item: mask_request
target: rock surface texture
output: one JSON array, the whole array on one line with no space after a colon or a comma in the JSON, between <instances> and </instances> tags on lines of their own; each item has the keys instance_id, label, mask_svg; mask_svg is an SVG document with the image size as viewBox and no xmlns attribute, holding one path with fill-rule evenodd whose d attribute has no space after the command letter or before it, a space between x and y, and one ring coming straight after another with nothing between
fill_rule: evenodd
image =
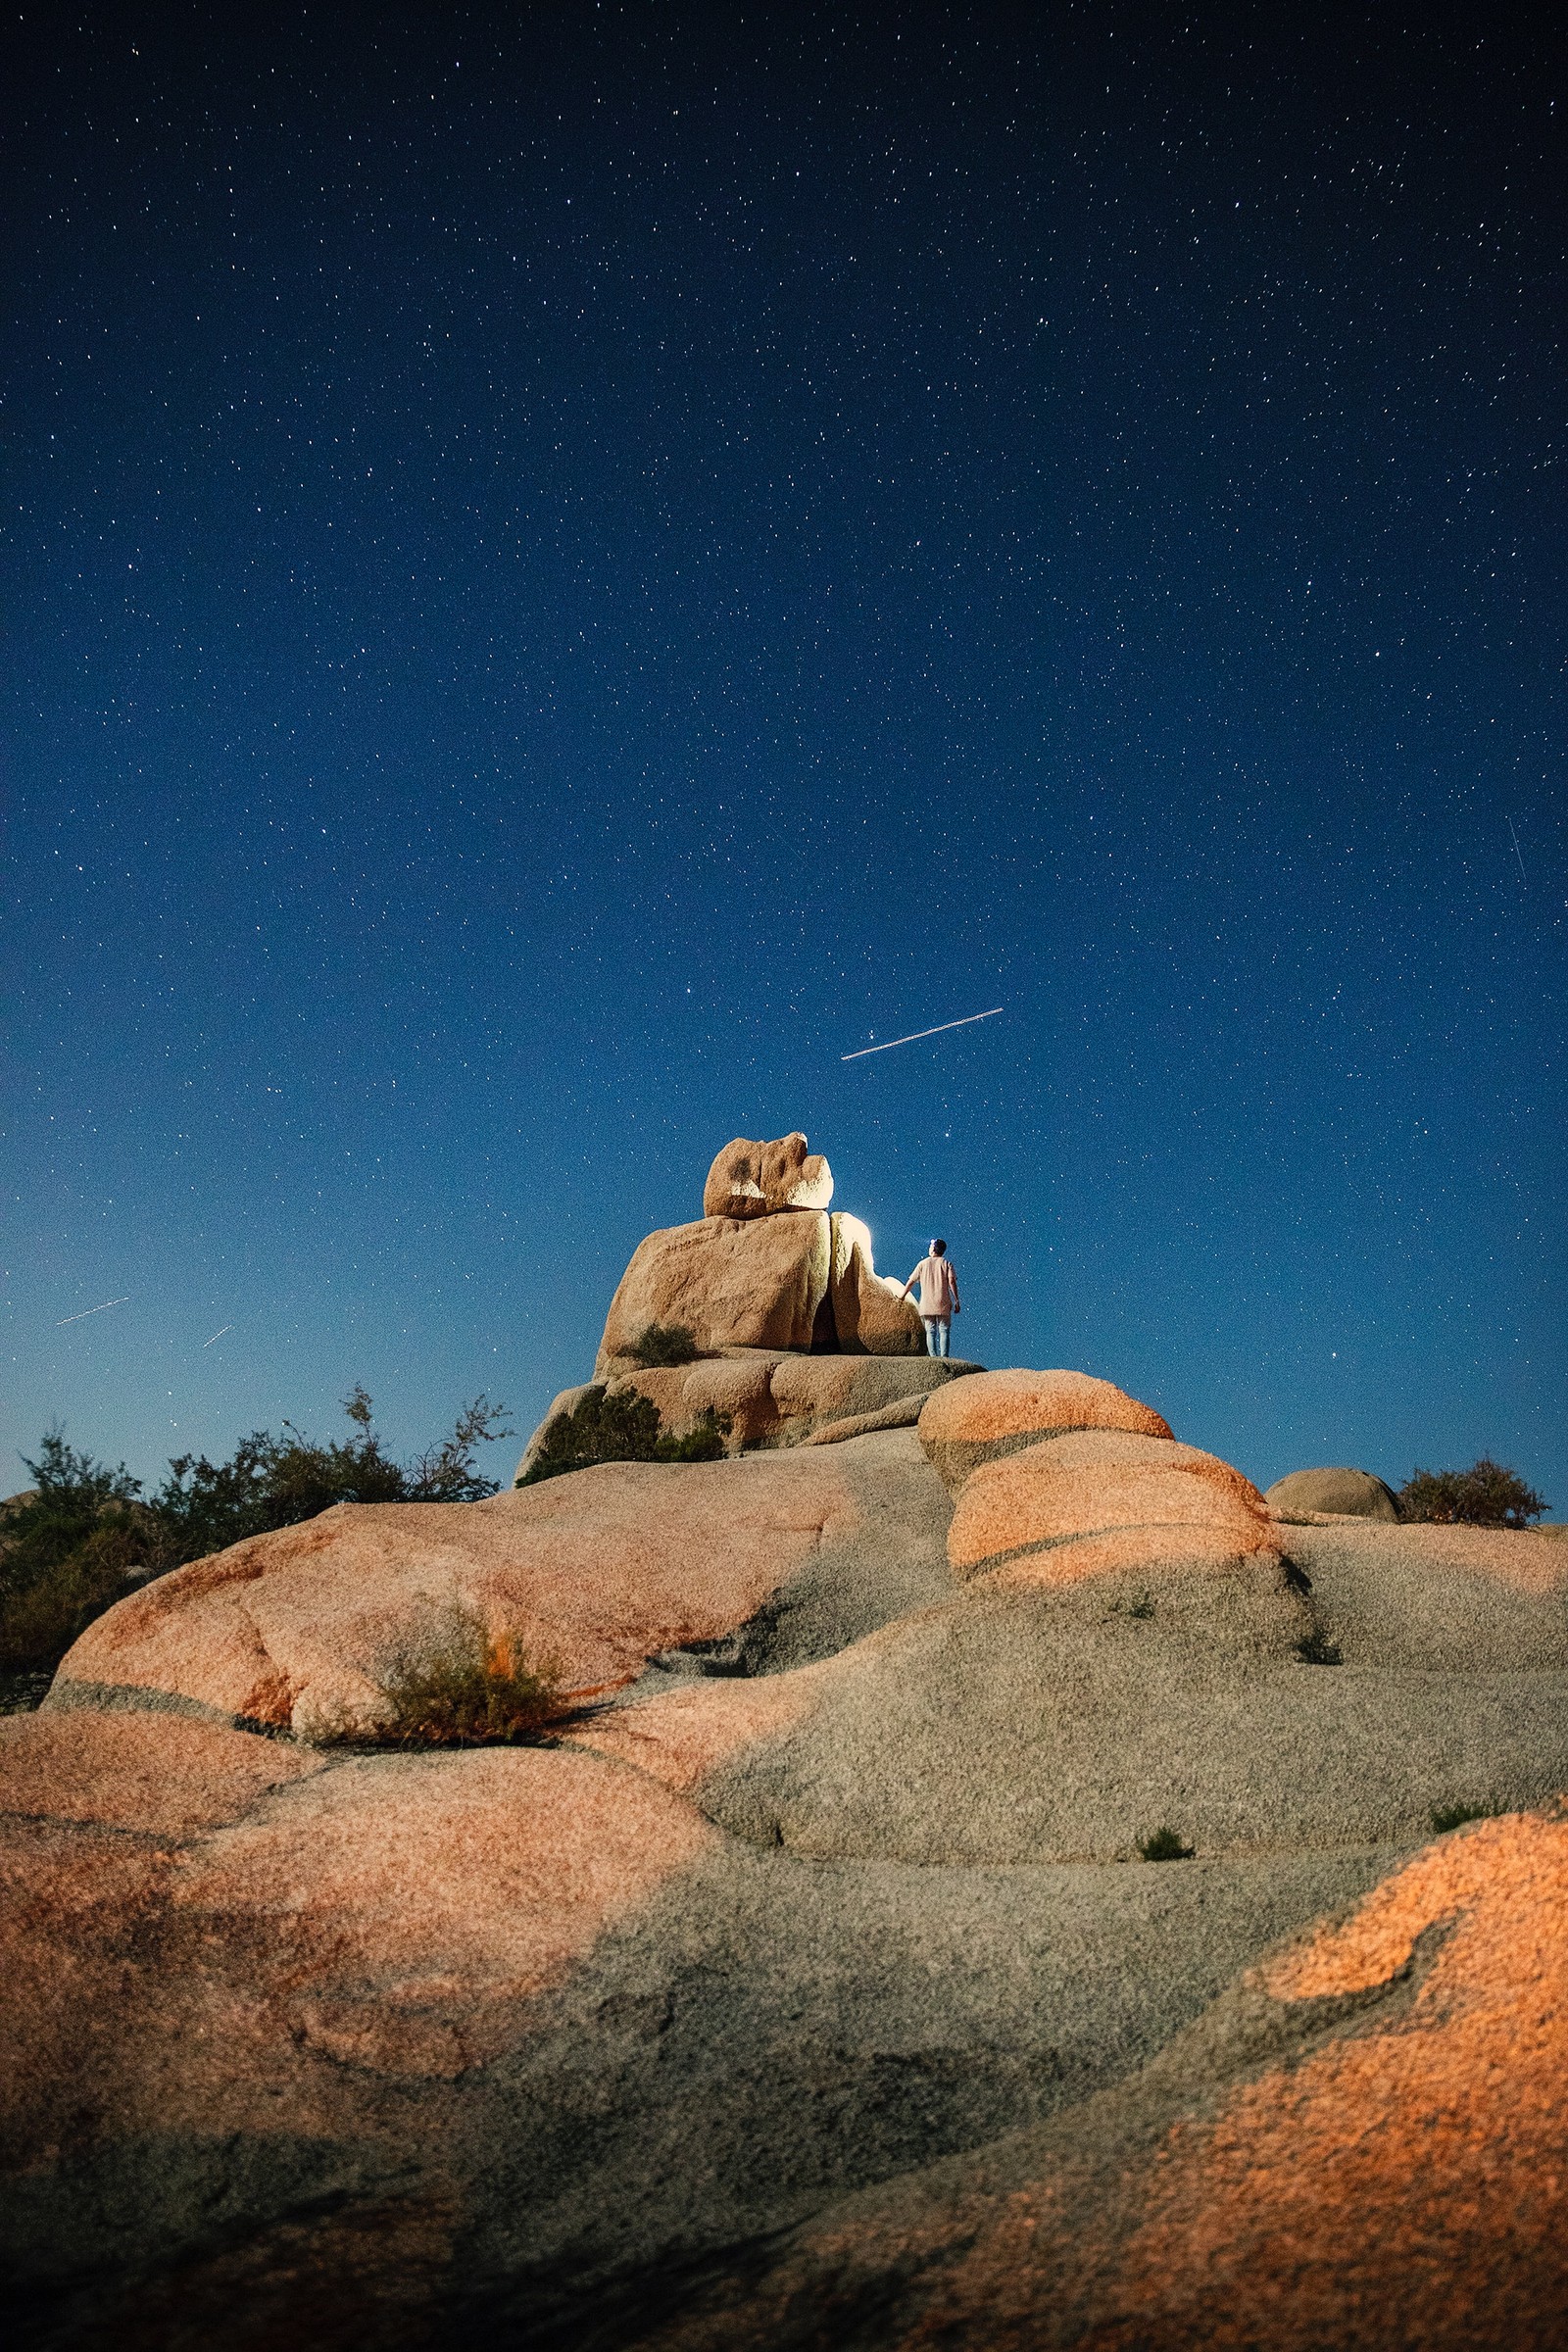
<instances>
[{"instance_id":1,"label":"rock surface texture","mask_svg":"<svg viewBox=\"0 0 1568 2352\"><path fill-rule=\"evenodd\" d=\"M597 1359L596 1380L634 1368L638 1341L650 1326L681 1326L705 1356L740 1348L897 1356L926 1354L924 1331L915 1305L900 1297L901 1284L875 1272L869 1231L858 1217L829 1211L834 1183L825 1158L808 1152L806 1136L796 1133L773 1143L735 1139L717 1154L705 1184L702 1220L651 1233L638 1248L612 1300Z\"/></svg>"},{"instance_id":2,"label":"rock surface texture","mask_svg":"<svg viewBox=\"0 0 1568 2352\"><path fill-rule=\"evenodd\" d=\"M1533 1536L1275 1513L1244 1477L1105 1380L771 1350L634 1375L670 1423L723 1397L762 1448L710 1464L604 1464L472 1505L345 1507L162 1578L88 1628L38 1715L0 1720L5 2232L12 2340L55 2348L533 2344L560 2352L818 2352L824 2347L1196 2352L1201 2347L1556 2346L1568 2322L1568 1547ZM384 1720L387 1659L454 1601L558 1666L584 1707L542 1748L368 1750L310 1739ZM830 1227L822 1210L789 1208L715 1222L734 1234Z\"/></svg>"},{"instance_id":3,"label":"rock surface texture","mask_svg":"<svg viewBox=\"0 0 1568 2352\"><path fill-rule=\"evenodd\" d=\"M1348 1515L1395 1524L1400 1519L1397 1502L1391 1489L1373 1474L1353 1468L1332 1467L1298 1471L1287 1475L1267 1490L1264 1498L1270 1508L1287 1517L1297 1514Z\"/></svg>"}]
</instances>

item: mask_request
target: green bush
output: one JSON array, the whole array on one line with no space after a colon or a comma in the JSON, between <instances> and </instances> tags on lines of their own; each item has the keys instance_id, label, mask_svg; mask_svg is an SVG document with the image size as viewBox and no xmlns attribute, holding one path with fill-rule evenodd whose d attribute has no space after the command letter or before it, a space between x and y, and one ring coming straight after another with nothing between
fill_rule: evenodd
<instances>
[{"instance_id":1,"label":"green bush","mask_svg":"<svg viewBox=\"0 0 1568 2352\"><path fill-rule=\"evenodd\" d=\"M330 1737L354 1745L400 1746L538 1744L572 1709L562 1690L555 1660L530 1661L514 1633L490 1634L478 1613L456 1604L435 1614L385 1659L380 1678L388 1711L373 1732L348 1731Z\"/></svg>"},{"instance_id":2,"label":"green bush","mask_svg":"<svg viewBox=\"0 0 1568 2352\"><path fill-rule=\"evenodd\" d=\"M1140 1843L1138 1850L1142 1859L1147 1862L1157 1862L1194 1857L1195 1849L1184 1842L1174 1830L1165 1825Z\"/></svg>"},{"instance_id":3,"label":"green bush","mask_svg":"<svg viewBox=\"0 0 1568 2352\"><path fill-rule=\"evenodd\" d=\"M696 1424L682 1435L661 1437L654 1456L658 1461L688 1463L712 1461L725 1458L726 1441L732 1430L732 1417L710 1407L705 1409Z\"/></svg>"},{"instance_id":4,"label":"green bush","mask_svg":"<svg viewBox=\"0 0 1568 2352\"><path fill-rule=\"evenodd\" d=\"M404 1465L387 1454L371 1426L372 1400L357 1386L344 1404L356 1434L342 1444L317 1444L287 1422L281 1439L260 1430L241 1440L230 1459L220 1463L189 1455L175 1458L159 1493L143 1501L141 1482L70 1446L61 1431L49 1432L27 1467L33 1491L11 1501L0 1518L0 1675L48 1673L91 1621L138 1582L249 1538L305 1520L341 1501L472 1501L496 1493L496 1483L477 1476L476 1445L508 1435L502 1407L491 1407L482 1396L462 1409L452 1433Z\"/></svg>"},{"instance_id":5,"label":"green bush","mask_svg":"<svg viewBox=\"0 0 1568 2352\"><path fill-rule=\"evenodd\" d=\"M655 1403L630 1389L612 1394L604 1384L589 1387L576 1405L556 1415L548 1425L533 1463L516 1483L521 1488L555 1476L604 1463L624 1461L685 1463L721 1459L732 1425L730 1416L708 1408L692 1429L679 1437L662 1434L662 1418Z\"/></svg>"},{"instance_id":6,"label":"green bush","mask_svg":"<svg viewBox=\"0 0 1568 2352\"><path fill-rule=\"evenodd\" d=\"M1434 1807L1431 1812L1432 1828L1437 1835L1446 1835L1471 1822L1497 1818L1505 1809L1500 1801L1491 1801L1479 1804L1458 1804L1448 1807Z\"/></svg>"},{"instance_id":7,"label":"green bush","mask_svg":"<svg viewBox=\"0 0 1568 2352\"><path fill-rule=\"evenodd\" d=\"M641 1368L648 1369L682 1366L697 1360L700 1352L691 1329L681 1325L662 1325L655 1323L645 1327L626 1351Z\"/></svg>"},{"instance_id":8,"label":"green bush","mask_svg":"<svg viewBox=\"0 0 1568 2352\"><path fill-rule=\"evenodd\" d=\"M662 1425L657 1406L633 1391L611 1396L603 1384L589 1387L576 1405L554 1416L547 1426L534 1462L516 1484L526 1486L554 1476L611 1461L654 1461Z\"/></svg>"},{"instance_id":9,"label":"green bush","mask_svg":"<svg viewBox=\"0 0 1568 2352\"><path fill-rule=\"evenodd\" d=\"M1523 1530L1550 1507L1518 1474L1484 1456L1466 1471L1434 1472L1415 1468L1396 1496L1401 1518L1405 1521L1468 1525Z\"/></svg>"}]
</instances>

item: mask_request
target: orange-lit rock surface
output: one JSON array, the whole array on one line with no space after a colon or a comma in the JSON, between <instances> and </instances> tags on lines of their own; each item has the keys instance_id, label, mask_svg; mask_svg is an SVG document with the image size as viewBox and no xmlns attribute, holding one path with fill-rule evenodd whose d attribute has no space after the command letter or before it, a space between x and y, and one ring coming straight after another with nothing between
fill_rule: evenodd
<instances>
[{"instance_id":1,"label":"orange-lit rock surface","mask_svg":"<svg viewBox=\"0 0 1568 2352\"><path fill-rule=\"evenodd\" d=\"M921 1442L950 1488L957 1489L975 1468L1048 1437L1078 1430L1120 1431L1157 1439L1170 1439L1170 1428L1161 1416L1108 1382L1069 1370L1040 1372L1010 1368L981 1374L966 1384L963 1397L935 1396L920 1423Z\"/></svg>"},{"instance_id":2,"label":"orange-lit rock surface","mask_svg":"<svg viewBox=\"0 0 1568 2352\"><path fill-rule=\"evenodd\" d=\"M664 2352L716 2352L808 2340L862 2349L950 2346L952 2352L1184 2352L1403 2346L1446 2352L1494 2346L1555 2352L1568 2317L1568 2173L1562 2158L1568 2082L1568 1829L1561 1820L1515 1816L1443 1840L1386 1878L1343 1926L1321 1926L1248 1976L1139 2077L1042 2132L888 2185L821 2217L754 2291L711 2292L708 2307L642 2339ZM808 2313L817 2334L795 2332Z\"/></svg>"},{"instance_id":3,"label":"orange-lit rock surface","mask_svg":"<svg viewBox=\"0 0 1568 2352\"><path fill-rule=\"evenodd\" d=\"M950 1558L956 1572L969 1575L985 1563L1021 1550L1128 1528L1207 1528L1236 1538L1239 1548L1251 1549L1272 1542L1272 1529L1260 1497L1248 1480L1215 1457L1166 1440L1086 1432L1040 1443L972 1471L958 1494L949 1540Z\"/></svg>"},{"instance_id":4,"label":"orange-lit rock surface","mask_svg":"<svg viewBox=\"0 0 1568 2352\"><path fill-rule=\"evenodd\" d=\"M342 1505L304 1525L254 1540L158 1580L96 1620L65 1658L61 1685L123 1687L194 1700L221 1715L303 1731L379 1720L382 1665L422 1614L457 1600L480 1614L492 1631L514 1628L533 1657L555 1660L567 1690L587 1697L629 1681L653 1653L726 1637L806 1565L885 1538L886 1512L844 1447L767 1453L708 1465L609 1464L469 1505ZM909 1438L907 1475L929 1501L909 1504L908 1543L921 1552L941 1545L947 1503Z\"/></svg>"},{"instance_id":5,"label":"orange-lit rock surface","mask_svg":"<svg viewBox=\"0 0 1568 2352\"><path fill-rule=\"evenodd\" d=\"M710 1401L767 1448L705 1465L605 1465L468 1506L346 1508L162 1578L88 1628L40 1714L0 1724L0 2222L12 2326L44 2351L537 2340L569 2352L1095 2347L1095 2352L1508 2346L1563 2341L1568 1869L1568 1547L1532 1537L1270 1513L1247 1479L1106 1384L1056 1373L957 1377L946 1365L768 1349L636 1376L667 1420ZM376 1720L395 1648L454 1602L559 1667L584 1703L545 1748L361 1750L298 1738ZM1431 1842L1434 1824L1503 1803L1510 1814ZM875 1427L930 1379L919 1427ZM789 1209L733 1230L829 1221Z\"/></svg>"}]
</instances>

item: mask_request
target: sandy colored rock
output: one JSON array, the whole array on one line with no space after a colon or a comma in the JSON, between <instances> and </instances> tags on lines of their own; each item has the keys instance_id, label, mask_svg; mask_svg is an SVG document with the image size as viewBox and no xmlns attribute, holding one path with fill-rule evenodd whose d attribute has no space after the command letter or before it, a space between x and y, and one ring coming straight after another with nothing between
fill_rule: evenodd
<instances>
[{"instance_id":1,"label":"sandy colored rock","mask_svg":"<svg viewBox=\"0 0 1568 2352\"><path fill-rule=\"evenodd\" d=\"M1541 1543L1530 1533L1425 1524L1398 1526L1340 1519L1313 1526L1277 1526L1274 1539L1310 1586L1314 1614L1346 1658L1357 1664L1416 1672L1446 1671L1559 1672L1568 1667L1568 1552Z\"/></svg>"},{"instance_id":2,"label":"sandy colored rock","mask_svg":"<svg viewBox=\"0 0 1568 2352\"><path fill-rule=\"evenodd\" d=\"M1253 1549L1272 1542L1273 1531L1256 1490L1234 1469L1213 1456L1172 1441L1088 1431L1042 1442L974 1469L959 1492L949 1539L949 1557L956 1573L967 1575L1017 1552L1123 1528L1207 1528L1234 1537L1239 1549Z\"/></svg>"},{"instance_id":3,"label":"sandy colored rock","mask_svg":"<svg viewBox=\"0 0 1568 2352\"><path fill-rule=\"evenodd\" d=\"M1149 2058L1202 2006L1203 1988L1376 1875L1368 1858L1285 1858L1179 1873L1003 1872L807 1864L713 1835L677 1799L620 1762L518 1752L345 1760L258 1798L232 1826L172 1838L61 1820L0 1818L0 1962L16 1991L0 2023L4 2238L13 2309L48 2342L206 2343L427 2343L493 2326L498 2295L526 2332L614 2342L669 2301L661 2285L698 2256L770 2236L847 2188L1038 2122ZM728 1687L737 1699L766 1703L762 1685ZM158 1718L150 1733L177 1740L188 1727Z\"/></svg>"},{"instance_id":4,"label":"sandy colored rock","mask_svg":"<svg viewBox=\"0 0 1568 2352\"><path fill-rule=\"evenodd\" d=\"M792 1209L827 1210L833 1195L833 1177L824 1156L808 1152L806 1135L797 1132L773 1142L757 1142L737 1137L715 1155L705 1184L703 1200L704 1218L753 1219Z\"/></svg>"},{"instance_id":5,"label":"sandy colored rock","mask_svg":"<svg viewBox=\"0 0 1568 2352\"><path fill-rule=\"evenodd\" d=\"M611 1303L596 1366L596 1378L631 1368L628 1351L650 1325L678 1325L690 1331L699 1349L708 1353L728 1347L809 1350L827 1296L830 1254L830 1222L827 1214L795 1211L752 1220L713 1218L650 1234L637 1249Z\"/></svg>"},{"instance_id":6,"label":"sandy colored rock","mask_svg":"<svg viewBox=\"0 0 1568 2352\"><path fill-rule=\"evenodd\" d=\"M830 1300L836 1348L848 1354L927 1357L926 1333L914 1299L901 1298L902 1283L876 1272L870 1233L860 1218L837 1212L832 1219L832 1251Z\"/></svg>"},{"instance_id":7,"label":"sandy colored rock","mask_svg":"<svg viewBox=\"0 0 1568 2352\"><path fill-rule=\"evenodd\" d=\"M768 1603L770 1639L793 1660L831 1647L952 1586L944 1555L948 1498L911 1437L892 1434L869 1458L851 1446L759 1454L708 1465L603 1464L470 1505L342 1505L303 1525L257 1539L153 1582L96 1620L68 1654L46 1706L108 1690L197 1703L217 1715L312 1734L380 1720L383 1662L410 1631L455 1600L482 1617L489 1631L514 1630L531 1657L555 1660L567 1690L587 1698L630 1681L655 1654L733 1638Z\"/></svg>"},{"instance_id":8,"label":"sandy colored rock","mask_svg":"<svg viewBox=\"0 0 1568 2352\"><path fill-rule=\"evenodd\" d=\"M966 1386L964 1398L936 1400L921 1421L921 1443L950 1489L956 1490L975 1468L1039 1442L1042 1438L1084 1429L1116 1431L1168 1440L1172 1433L1162 1417L1109 1383L1078 1372L1008 1369L987 1373Z\"/></svg>"},{"instance_id":9,"label":"sandy colored rock","mask_svg":"<svg viewBox=\"0 0 1568 2352\"><path fill-rule=\"evenodd\" d=\"M903 1426L917 1420L920 1407L935 1388L979 1369L958 1359L894 1356L805 1355L781 1350L737 1350L686 1366L621 1373L606 1384L612 1394L640 1394L656 1404L665 1429L677 1435L695 1426L709 1409L729 1415L731 1450L801 1443L821 1426L841 1425L845 1434L862 1434L862 1426ZM585 1390L564 1391L532 1437L516 1470L518 1480L533 1465L550 1423L558 1411L571 1409Z\"/></svg>"},{"instance_id":10,"label":"sandy colored rock","mask_svg":"<svg viewBox=\"0 0 1568 2352\"><path fill-rule=\"evenodd\" d=\"M1264 1498L1270 1508L1286 1516L1296 1512L1348 1515L1395 1524L1399 1517L1396 1499L1385 1482L1364 1470L1339 1467L1300 1470L1284 1476L1268 1489Z\"/></svg>"},{"instance_id":11,"label":"sandy colored rock","mask_svg":"<svg viewBox=\"0 0 1568 2352\"><path fill-rule=\"evenodd\" d=\"M322 1758L308 1750L179 1716L79 1709L0 1719L0 1812L32 1818L92 1823L104 1829L175 1835L233 1819L268 1791L322 1770Z\"/></svg>"},{"instance_id":12,"label":"sandy colored rock","mask_svg":"<svg viewBox=\"0 0 1568 2352\"><path fill-rule=\"evenodd\" d=\"M790 2314L809 2310L821 2340L858 2352L943 2344L958 2351L1231 2352L1395 2345L1459 2352L1481 2345L1551 2351L1568 2311L1568 2183L1561 2162L1563 2105L1568 2096L1568 1949L1558 1928L1568 1897L1568 1834L1561 1821L1526 1817L1483 1826L1428 1849L1381 1884L1343 1925L1320 1927L1252 1971L1132 2082L1041 2132L870 2193L820 2218L759 2284L647 2337L665 2352L791 2343Z\"/></svg>"},{"instance_id":13,"label":"sandy colored rock","mask_svg":"<svg viewBox=\"0 0 1568 2352\"><path fill-rule=\"evenodd\" d=\"M1415 1674L1325 1661L1316 1602L1267 1544L1250 1550L1184 1527L1133 1530L1039 1552L964 1587L961 1597L899 1619L798 1678L805 1703L755 1736L714 1697L713 1761L694 1793L704 1809L740 1836L816 1857L894 1856L908 1862L988 1864L1130 1858L1154 1831L1168 1826L1202 1855L1417 1842L1437 1810L1457 1804L1537 1802L1568 1780L1568 1673L1457 1663ZM677 1728L680 1752L695 1753L704 1740L697 1697ZM1074 1555L1105 1544L1094 1574L1073 1576Z\"/></svg>"}]
</instances>

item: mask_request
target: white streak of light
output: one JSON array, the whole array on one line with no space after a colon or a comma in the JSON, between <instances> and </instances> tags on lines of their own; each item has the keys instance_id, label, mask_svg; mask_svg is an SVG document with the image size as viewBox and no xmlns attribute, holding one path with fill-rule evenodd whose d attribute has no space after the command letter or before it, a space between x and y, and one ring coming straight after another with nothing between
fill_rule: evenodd
<instances>
[{"instance_id":1,"label":"white streak of light","mask_svg":"<svg viewBox=\"0 0 1568 2352\"><path fill-rule=\"evenodd\" d=\"M890 1050L896 1047L994 1016L1005 1008L997 1007L943 1024L879 1045L874 1045L841 1056L844 1061Z\"/></svg>"},{"instance_id":2,"label":"white streak of light","mask_svg":"<svg viewBox=\"0 0 1568 2352\"><path fill-rule=\"evenodd\" d=\"M235 1327L231 1325L226 1325L202 1344L204 1348L209 1347Z\"/></svg>"},{"instance_id":3,"label":"white streak of light","mask_svg":"<svg viewBox=\"0 0 1568 2352\"><path fill-rule=\"evenodd\" d=\"M68 1324L108 1309L112 1306L126 1302L131 1295L126 1295L122 1298L104 1302L95 1307L62 1319L56 1323L55 1328L62 1328Z\"/></svg>"}]
</instances>

